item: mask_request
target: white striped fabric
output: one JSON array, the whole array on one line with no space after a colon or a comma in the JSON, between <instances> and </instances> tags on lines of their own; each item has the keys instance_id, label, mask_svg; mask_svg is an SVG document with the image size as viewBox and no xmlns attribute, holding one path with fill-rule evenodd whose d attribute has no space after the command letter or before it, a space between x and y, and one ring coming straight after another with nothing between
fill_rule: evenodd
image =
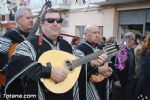
<instances>
[{"instance_id":1,"label":"white striped fabric","mask_svg":"<svg viewBox=\"0 0 150 100\"><path fill-rule=\"evenodd\" d=\"M36 53L33 46L32 45L29 41L26 40L24 41L20 44L18 46L15 50L14 55L22 55L30 57L32 60L36 60Z\"/></svg>"},{"instance_id":2,"label":"white striped fabric","mask_svg":"<svg viewBox=\"0 0 150 100\"><path fill-rule=\"evenodd\" d=\"M0 52L5 54L8 53L9 49L12 44L12 41L9 39L5 37L0 37Z\"/></svg>"},{"instance_id":3,"label":"white striped fabric","mask_svg":"<svg viewBox=\"0 0 150 100\"><path fill-rule=\"evenodd\" d=\"M76 82L75 86L74 84L73 93L73 100L80 100L79 97L79 91L78 82Z\"/></svg>"},{"instance_id":4,"label":"white striped fabric","mask_svg":"<svg viewBox=\"0 0 150 100\"><path fill-rule=\"evenodd\" d=\"M92 82L88 81L86 77L85 77L86 79L86 91L85 89L86 93L86 100L101 100L100 97L101 96L99 96L94 84ZM78 57L81 57L86 55L81 51L82 50L77 49L76 48L73 52L74 55ZM74 95L74 100L79 100L81 99L77 98L79 95L79 93L76 93L78 89L79 92L80 88L79 90L78 85L77 83L74 87L74 92L73 97ZM87 63L85 67L86 67L85 71L86 69L86 75L87 77Z\"/></svg>"},{"instance_id":5,"label":"white striped fabric","mask_svg":"<svg viewBox=\"0 0 150 100\"><path fill-rule=\"evenodd\" d=\"M93 83L89 81L88 83L87 81L87 85L86 94L87 100L101 100L100 97L101 96L99 96L94 84Z\"/></svg>"}]
</instances>

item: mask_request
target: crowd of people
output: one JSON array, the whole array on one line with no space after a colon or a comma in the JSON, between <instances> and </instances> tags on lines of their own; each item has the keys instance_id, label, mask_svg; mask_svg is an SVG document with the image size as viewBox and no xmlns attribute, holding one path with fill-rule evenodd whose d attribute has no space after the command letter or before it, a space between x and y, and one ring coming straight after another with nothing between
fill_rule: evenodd
<instances>
[{"instance_id":1,"label":"crowd of people","mask_svg":"<svg viewBox=\"0 0 150 100\"><path fill-rule=\"evenodd\" d=\"M1 46L0 49L0 67L1 73L6 74L6 81L4 85L0 84L0 88L1 92L0 98L3 100L7 99L11 100L15 100L18 98L23 99L33 100L31 99L40 100L104 100L150 100L150 67L149 69L150 61L150 35L148 32L145 37L146 38L142 37L137 47L136 45L136 34L132 32L125 33L122 40L124 44L122 48L113 56L109 56L107 52L103 49L106 45L108 49L116 38L111 38L110 42L106 44L106 38L102 36L98 26L93 24L85 26L84 37L85 35L84 41L82 41L78 38L74 38L71 44L69 43L61 37L61 28L63 19L59 11L51 8L43 12L40 19L40 23L39 27L41 34L30 37L30 32L33 28L33 16L31 10L27 7L21 7L16 10L15 19L17 27L5 33L4 36L0 37ZM49 61L44 65L38 61L41 55L46 52L54 50L63 51L69 54L73 55L77 58L81 58L79 63L81 63L81 68L78 79L68 91L61 93L55 93L47 88L46 88L41 79L45 78L51 80L57 85L61 85L70 74L71 70L76 71L74 67L74 61L70 62L66 62L68 69L64 68L63 65L55 66ZM10 47L16 43L18 43L10 58L7 53L10 51ZM12 95L28 95L31 94L36 96L33 98L29 98L14 96ZM13 96L5 96L8 94ZM59 59L55 60L59 62ZM75 80L72 79L68 81Z\"/></svg>"}]
</instances>

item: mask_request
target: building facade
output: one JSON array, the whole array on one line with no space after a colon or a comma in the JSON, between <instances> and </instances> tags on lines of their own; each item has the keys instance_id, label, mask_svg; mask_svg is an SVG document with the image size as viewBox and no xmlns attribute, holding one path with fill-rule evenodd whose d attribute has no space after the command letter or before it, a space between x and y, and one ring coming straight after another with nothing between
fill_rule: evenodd
<instances>
[{"instance_id":1,"label":"building facade","mask_svg":"<svg viewBox=\"0 0 150 100\"><path fill-rule=\"evenodd\" d=\"M121 38L124 33L125 35L126 29L127 28L129 28L129 32L131 30L137 34L140 35L145 35L147 30L150 30L150 1L146 0L109 0L101 2L98 1L100 0L93 0L95 1L88 3L90 4L84 4L81 6L85 5L87 7L81 8L79 7L80 5L75 9L71 8L68 12L70 14L67 14L68 26L69 26L67 32L72 34L82 36L83 32L83 28L88 24L95 24L99 26L100 26L103 36L105 36L107 38L114 36L118 38ZM94 6L91 5L95 4L94 5Z\"/></svg>"},{"instance_id":2,"label":"building facade","mask_svg":"<svg viewBox=\"0 0 150 100\"><path fill-rule=\"evenodd\" d=\"M51 0L52 4L52 8L55 8L61 11L62 14L64 19L65 19L63 23L62 32L69 35L83 37L84 29L85 26L89 24L94 24L98 25L101 31L102 35L108 38L112 36L119 38L126 32L126 28L129 28L129 30L134 30L136 34L144 35L146 30L150 28L150 1L148 0ZM45 0L21 0L24 1L29 1L26 4L31 8L33 12L35 17L36 17L41 9L45 2ZM67 36L63 36L69 41L73 38L71 38Z\"/></svg>"}]
</instances>

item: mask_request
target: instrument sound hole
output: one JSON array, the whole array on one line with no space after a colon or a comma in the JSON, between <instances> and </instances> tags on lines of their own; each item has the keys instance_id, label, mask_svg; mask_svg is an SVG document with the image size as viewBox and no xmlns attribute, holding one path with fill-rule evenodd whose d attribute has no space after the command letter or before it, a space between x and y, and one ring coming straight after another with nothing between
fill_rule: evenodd
<instances>
[{"instance_id":1,"label":"instrument sound hole","mask_svg":"<svg viewBox=\"0 0 150 100\"><path fill-rule=\"evenodd\" d=\"M71 61L67 61L65 62L66 68L70 71L74 70L73 69L72 62Z\"/></svg>"}]
</instances>

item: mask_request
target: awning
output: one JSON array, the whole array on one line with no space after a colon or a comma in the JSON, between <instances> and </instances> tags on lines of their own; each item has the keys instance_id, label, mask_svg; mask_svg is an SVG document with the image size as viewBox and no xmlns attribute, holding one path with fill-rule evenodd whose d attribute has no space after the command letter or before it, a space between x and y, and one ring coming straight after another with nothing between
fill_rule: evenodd
<instances>
[{"instance_id":1,"label":"awning","mask_svg":"<svg viewBox=\"0 0 150 100\"><path fill-rule=\"evenodd\" d=\"M0 28L6 28L11 29L16 27L16 24L14 23L0 23Z\"/></svg>"}]
</instances>

